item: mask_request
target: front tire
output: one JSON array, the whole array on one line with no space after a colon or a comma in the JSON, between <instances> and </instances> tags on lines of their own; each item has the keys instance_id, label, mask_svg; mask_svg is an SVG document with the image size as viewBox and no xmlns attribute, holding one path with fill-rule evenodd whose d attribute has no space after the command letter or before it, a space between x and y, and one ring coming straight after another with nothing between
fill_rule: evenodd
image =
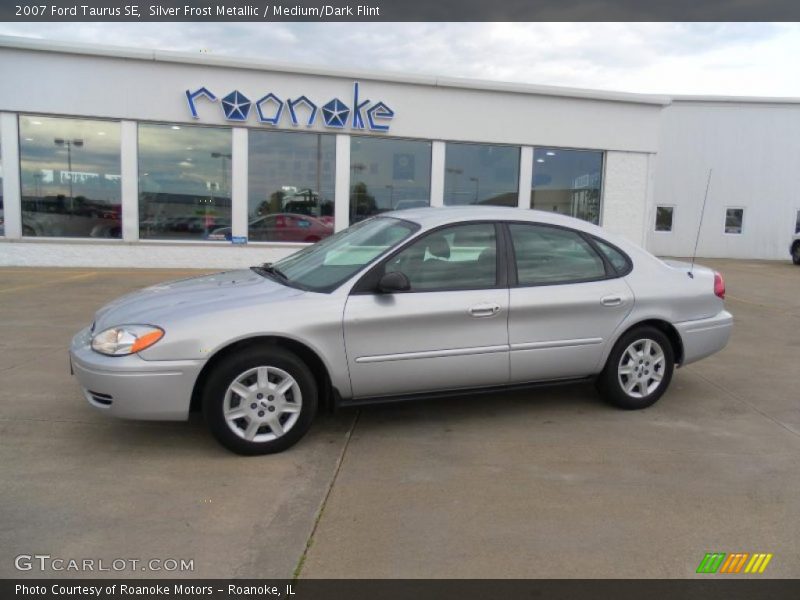
<instances>
[{"instance_id":1,"label":"front tire","mask_svg":"<svg viewBox=\"0 0 800 600\"><path fill-rule=\"evenodd\" d=\"M233 452L244 455L257 455L281 452L295 444L309 429L317 411L318 393L314 377L305 363L293 353L276 346L250 348L227 357L214 367L208 378L202 394L203 414L210 431L221 444Z\"/></svg>"},{"instance_id":2,"label":"front tire","mask_svg":"<svg viewBox=\"0 0 800 600\"><path fill-rule=\"evenodd\" d=\"M646 408L655 403L664 393L668 387L674 370L674 352L669 338L661 331L653 327L646 326L636 328L624 334L616 343L598 380L598 388L605 400L618 407L630 410Z\"/></svg>"}]
</instances>

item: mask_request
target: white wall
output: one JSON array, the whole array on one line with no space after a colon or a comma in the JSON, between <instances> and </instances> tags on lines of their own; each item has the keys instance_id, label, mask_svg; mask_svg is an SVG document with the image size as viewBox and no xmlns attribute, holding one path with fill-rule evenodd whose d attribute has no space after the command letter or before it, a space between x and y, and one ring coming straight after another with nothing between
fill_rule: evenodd
<instances>
[{"instance_id":1,"label":"white wall","mask_svg":"<svg viewBox=\"0 0 800 600\"><path fill-rule=\"evenodd\" d=\"M239 246L212 243L206 244L154 242L128 243L120 241L59 241L25 240L21 241L5 241L0 243L0 266L36 266L118 268L181 268L224 269L245 268L265 262L273 262L302 248L304 244L284 244L277 246L262 244Z\"/></svg>"},{"instance_id":2,"label":"white wall","mask_svg":"<svg viewBox=\"0 0 800 600\"><path fill-rule=\"evenodd\" d=\"M654 155L642 153L622 152L607 152L605 156L603 201L601 225L608 231L622 235L639 245L645 245L645 230L648 214L649 199L652 194L652 182L654 170Z\"/></svg>"},{"instance_id":3,"label":"white wall","mask_svg":"<svg viewBox=\"0 0 800 600\"><path fill-rule=\"evenodd\" d=\"M197 101L200 119L192 120L184 92L205 86L220 98L237 89L254 102L271 91L284 100L305 94L319 106L336 97L352 108L353 82L357 78L285 72L236 67L46 52L0 46L0 110L19 112L93 116L124 119L232 125L224 117L219 102ZM658 122L661 105L644 95L638 103L631 94L626 101L568 97L564 95L525 93L400 82L389 80L359 79L361 100L383 101L396 112L388 135L438 140L468 141L653 152L657 148ZM257 122L254 107L245 126L271 128ZM284 110L281 128L290 129L288 110ZM314 129L324 131L319 114Z\"/></svg>"},{"instance_id":4,"label":"white wall","mask_svg":"<svg viewBox=\"0 0 800 600\"><path fill-rule=\"evenodd\" d=\"M648 218L648 248L657 255L690 256L695 242L709 168L713 173L697 253L701 257L761 258L787 260L789 243L794 230L796 212L800 207L800 105L794 104L677 101L663 110L661 140L657 161L654 205L675 205L673 233L654 232L654 212ZM724 234L725 207L745 207L743 233L739 235Z\"/></svg>"}]
</instances>

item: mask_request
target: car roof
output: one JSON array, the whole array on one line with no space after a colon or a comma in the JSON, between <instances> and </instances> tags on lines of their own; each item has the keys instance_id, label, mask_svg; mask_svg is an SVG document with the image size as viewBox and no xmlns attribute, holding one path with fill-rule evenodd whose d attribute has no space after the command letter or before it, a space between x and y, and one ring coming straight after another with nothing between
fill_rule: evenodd
<instances>
[{"instance_id":1,"label":"car roof","mask_svg":"<svg viewBox=\"0 0 800 600\"><path fill-rule=\"evenodd\" d=\"M425 229L430 229L444 224L469 221L519 221L548 224L571 228L598 235L608 235L601 228L583 220L551 212L513 207L497 206L484 206L468 205L464 206L430 207L418 208L382 213L381 216L389 216L414 222L419 224Z\"/></svg>"}]
</instances>

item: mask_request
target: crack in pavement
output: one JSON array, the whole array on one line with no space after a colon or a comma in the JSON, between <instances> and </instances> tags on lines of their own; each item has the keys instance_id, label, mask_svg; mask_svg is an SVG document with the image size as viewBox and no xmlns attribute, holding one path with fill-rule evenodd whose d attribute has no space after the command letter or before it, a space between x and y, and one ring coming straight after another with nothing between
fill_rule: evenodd
<instances>
[{"instance_id":1,"label":"crack in pavement","mask_svg":"<svg viewBox=\"0 0 800 600\"><path fill-rule=\"evenodd\" d=\"M346 434L345 441L337 461L334 472L315 519L313 527L310 533L302 554L299 559L292 576L292 580L299 579L303 567L309 551L313 543L314 538L326 506L343 464L354 431L357 425L361 415L361 410L358 409L350 427Z\"/></svg>"}]
</instances>

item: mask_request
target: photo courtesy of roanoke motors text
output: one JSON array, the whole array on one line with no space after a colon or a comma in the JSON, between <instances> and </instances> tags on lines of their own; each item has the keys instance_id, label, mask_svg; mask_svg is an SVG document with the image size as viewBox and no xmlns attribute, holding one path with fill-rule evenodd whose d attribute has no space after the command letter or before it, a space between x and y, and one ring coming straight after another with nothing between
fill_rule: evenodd
<instances>
[{"instance_id":1,"label":"photo courtesy of roanoke motors text","mask_svg":"<svg viewBox=\"0 0 800 600\"><path fill-rule=\"evenodd\" d=\"M778 0L649 5L627 0L473 0L256 3L244 0L20 1L0 6L0 599L418 600L631 598L780 599L800 596L800 381L796 367L800 326L800 80L790 76L800 44L800 9Z\"/></svg>"}]
</instances>

